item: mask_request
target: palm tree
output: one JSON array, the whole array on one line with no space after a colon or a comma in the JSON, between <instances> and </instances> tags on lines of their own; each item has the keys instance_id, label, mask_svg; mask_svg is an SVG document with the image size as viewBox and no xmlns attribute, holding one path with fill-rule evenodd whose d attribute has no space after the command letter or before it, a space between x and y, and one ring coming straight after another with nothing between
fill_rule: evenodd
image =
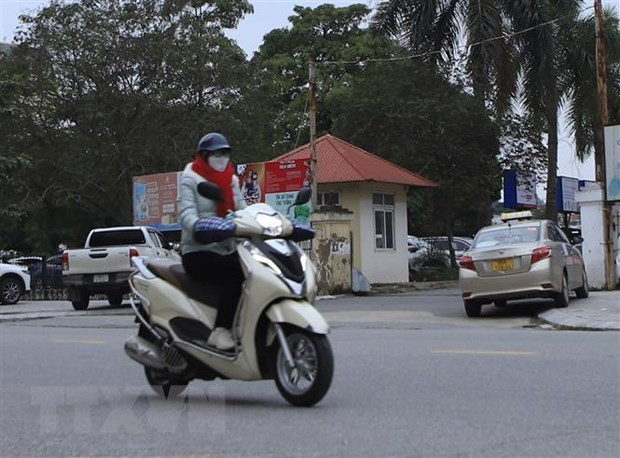
<instances>
[{"instance_id":1,"label":"palm tree","mask_svg":"<svg viewBox=\"0 0 620 458\"><path fill-rule=\"evenodd\" d=\"M565 71L561 79L561 89L566 98L567 119L571 133L575 136L576 156L583 161L594 150L596 155L601 154L603 146L603 131L600 123L597 87L597 75L595 41L595 17L591 15L577 21L563 36L563 67ZM604 9L606 53L609 119L610 124L620 123L620 23L616 10Z\"/></svg>"},{"instance_id":2,"label":"palm tree","mask_svg":"<svg viewBox=\"0 0 620 458\"><path fill-rule=\"evenodd\" d=\"M459 46L465 36L468 45L479 44L468 48L467 68L471 76L476 99L483 103L491 98L500 112L507 108L507 102L514 93L516 77L514 58L515 49L510 40L496 38L504 36L508 25L503 14L501 2L494 0L451 0L447 1L425 0L388 0L379 5L372 23L374 29L394 39L413 52L428 53L428 60L436 64L442 62L452 62L457 55Z\"/></svg>"},{"instance_id":3,"label":"palm tree","mask_svg":"<svg viewBox=\"0 0 620 458\"><path fill-rule=\"evenodd\" d=\"M468 63L476 95L480 100L491 96L495 105L500 111L507 106L506 99L514 94L515 82L519 77L522 84L522 102L529 115L547 135L548 151L547 203L545 213L548 218L555 219L557 214L556 192L558 140L558 113L561 99L559 86L560 68L560 35L564 22L577 21L582 0L444 0L388 0L381 5L375 18L375 27L387 34L404 41L413 51L442 51L444 57L449 59L457 46L462 30L470 45L481 43L469 48ZM517 32L511 40L503 33ZM492 92L491 87L497 88L496 94Z\"/></svg>"}]
</instances>

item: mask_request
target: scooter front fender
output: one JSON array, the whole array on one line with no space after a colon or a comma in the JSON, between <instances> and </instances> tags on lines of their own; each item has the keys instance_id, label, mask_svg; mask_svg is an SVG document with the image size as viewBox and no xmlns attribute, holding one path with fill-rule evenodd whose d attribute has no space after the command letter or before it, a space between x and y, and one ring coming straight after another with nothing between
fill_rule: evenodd
<instances>
[{"instance_id":1,"label":"scooter front fender","mask_svg":"<svg viewBox=\"0 0 620 458\"><path fill-rule=\"evenodd\" d=\"M297 301L289 299L284 299L270 306L266 313L267 317L274 323L289 324L305 329L317 334L327 334L329 331L329 324L313 305L305 301Z\"/></svg>"}]
</instances>

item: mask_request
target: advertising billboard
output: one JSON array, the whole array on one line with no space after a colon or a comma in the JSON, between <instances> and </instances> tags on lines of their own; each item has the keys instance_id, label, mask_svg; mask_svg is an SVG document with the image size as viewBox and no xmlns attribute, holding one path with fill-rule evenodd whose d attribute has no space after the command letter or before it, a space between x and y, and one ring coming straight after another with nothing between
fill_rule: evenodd
<instances>
[{"instance_id":1,"label":"advertising billboard","mask_svg":"<svg viewBox=\"0 0 620 458\"><path fill-rule=\"evenodd\" d=\"M504 208L510 208L519 209L536 208L537 204L536 197L536 179L534 175L526 176L519 175L515 170L506 170L503 172L504 184Z\"/></svg>"},{"instance_id":2,"label":"advertising billboard","mask_svg":"<svg viewBox=\"0 0 620 458\"><path fill-rule=\"evenodd\" d=\"M605 127L604 135L605 137L605 156L606 180L605 184L607 193L607 201L620 201L620 125L619 125Z\"/></svg>"},{"instance_id":3,"label":"advertising billboard","mask_svg":"<svg viewBox=\"0 0 620 458\"><path fill-rule=\"evenodd\" d=\"M298 160L242 164L237 165L237 174L239 175L242 193L248 205L258 202L265 202L284 215L303 224L309 222L309 216L311 211L309 203L294 209L290 208L296 197L299 190L303 187L309 187L311 182L310 161L305 159L296 159Z\"/></svg>"},{"instance_id":4,"label":"advertising billboard","mask_svg":"<svg viewBox=\"0 0 620 458\"><path fill-rule=\"evenodd\" d=\"M291 161L278 161L242 164L236 166L236 172L239 177L241 192L248 205L261 202L265 202L284 215L302 224L309 223L310 203L289 209L301 188L310 186L310 171L309 160L300 159ZM178 217L177 196L182 171L133 177L133 224L150 226L163 231L181 230Z\"/></svg>"},{"instance_id":5,"label":"advertising billboard","mask_svg":"<svg viewBox=\"0 0 620 458\"><path fill-rule=\"evenodd\" d=\"M179 183L181 172L166 173L134 177L133 180L133 224L150 226L160 230L180 230L180 225L178 221L177 199Z\"/></svg>"}]
</instances>

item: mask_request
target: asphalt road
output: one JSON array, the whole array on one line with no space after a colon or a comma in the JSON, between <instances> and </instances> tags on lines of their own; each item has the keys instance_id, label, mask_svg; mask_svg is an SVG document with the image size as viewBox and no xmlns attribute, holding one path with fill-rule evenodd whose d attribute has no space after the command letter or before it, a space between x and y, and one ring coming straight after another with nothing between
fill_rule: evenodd
<instances>
[{"instance_id":1,"label":"asphalt road","mask_svg":"<svg viewBox=\"0 0 620 458\"><path fill-rule=\"evenodd\" d=\"M330 337L335 354L336 370L332 388L321 403L309 410L289 406L279 395L273 382L191 382L186 396L165 402L151 393L140 368L123 354L122 345L135 327L125 310L95 305L95 313L0 324L0 456L40 456L413 456L432 457L481 456L536 457L546 456L613 457L620 456L620 332L555 331L534 327L532 307L546 307L545 303L527 304L515 308L490 310L486 319L474 320L464 318L458 297L447 291L418 293L410 296L344 298L318 303L334 325ZM38 304L52 310L61 304Z\"/></svg>"}]
</instances>

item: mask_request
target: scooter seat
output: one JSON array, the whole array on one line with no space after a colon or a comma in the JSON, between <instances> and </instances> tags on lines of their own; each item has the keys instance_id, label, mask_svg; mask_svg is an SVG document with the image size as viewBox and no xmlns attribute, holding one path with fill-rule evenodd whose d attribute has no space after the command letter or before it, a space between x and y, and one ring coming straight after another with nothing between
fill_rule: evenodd
<instances>
[{"instance_id":1,"label":"scooter seat","mask_svg":"<svg viewBox=\"0 0 620 458\"><path fill-rule=\"evenodd\" d=\"M190 297L202 303L215 307L218 302L220 292L215 284L201 282L193 279L186 273L182 264L174 261L157 259L159 260L151 260L146 263L146 267L158 277L164 280L185 292Z\"/></svg>"}]
</instances>

